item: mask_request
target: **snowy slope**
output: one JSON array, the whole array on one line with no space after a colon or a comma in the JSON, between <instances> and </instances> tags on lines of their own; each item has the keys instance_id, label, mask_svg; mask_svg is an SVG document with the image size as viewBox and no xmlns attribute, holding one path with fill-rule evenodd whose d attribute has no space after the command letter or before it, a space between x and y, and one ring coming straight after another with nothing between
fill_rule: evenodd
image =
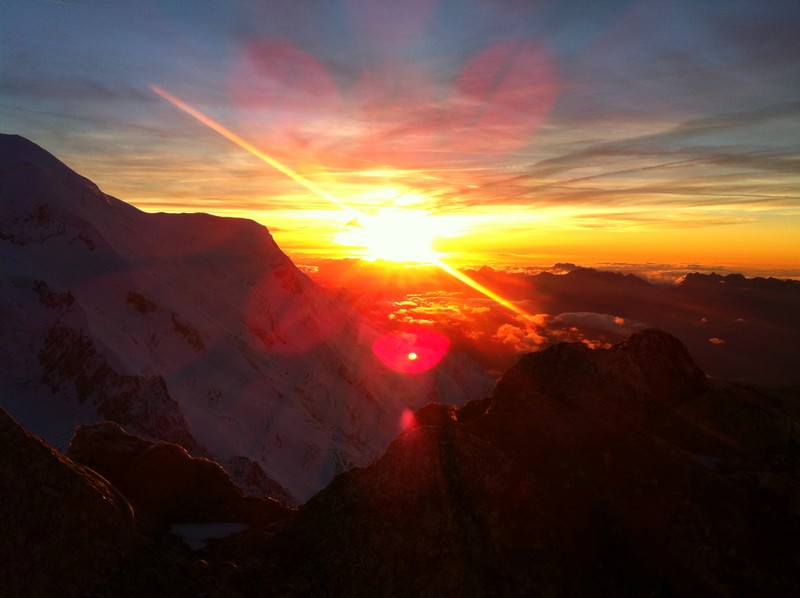
<instances>
[{"instance_id":1,"label":"snowy slope","mask_svg":"<svg viewBox=\"0 0 800 598\"><path fill-rule=\"evenodd\" d=\"M77 423L111 418L139 434L178 441L230 468L249 459L301 501L307 498L345 468L366 463L382 452L397 432L402 411L435 400L459 403L486 395L493 385L489 377L463 355L448 355L436 369L420 374L398 374L380 363L370 349L378 333L346 306L335 303L283 254L265 228L251 221L198 214L147 214L108 195L34 144L18 136L0 136L0 401L25 427L63 448Z\"/></svg>"}]
</instances>

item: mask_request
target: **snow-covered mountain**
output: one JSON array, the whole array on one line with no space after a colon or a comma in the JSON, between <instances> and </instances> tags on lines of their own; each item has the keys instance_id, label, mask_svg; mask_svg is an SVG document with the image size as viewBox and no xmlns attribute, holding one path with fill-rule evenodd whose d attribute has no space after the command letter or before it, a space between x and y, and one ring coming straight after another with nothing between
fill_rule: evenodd
<instances>
[{"instance_id":1,"label":"snow-covered mountain","mask_svg":"<svg viewBox=\"0 0 800 598\"><path fill-rule=\"evenodd\" d=\"M211 456L229 470L235 479L280 495L282 486L301 502L323 487L337 472L366 463L381 453L396 434L403 411L433 400L460 404L487 395L494 382L464 354L448 354L436 368L423 373L399 373L383 365L373 354L372 345L380 333L351 309L331 299L281 252L266 228L252 221L199 214L148 214L106 194L38 146L20 136L0 135L0 402L24 426L63 450L76 425L109 418L144 436L178 442L197 454Z\"/></svg>"}]
</instances>

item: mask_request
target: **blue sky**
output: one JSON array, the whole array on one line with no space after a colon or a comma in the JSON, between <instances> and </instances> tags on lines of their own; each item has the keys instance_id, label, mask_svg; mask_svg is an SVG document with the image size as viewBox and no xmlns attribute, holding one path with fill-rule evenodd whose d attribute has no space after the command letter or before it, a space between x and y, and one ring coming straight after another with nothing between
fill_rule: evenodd
<instances>
[{"instance_id":1,"label":"blue sky","mask_svg":"<svg viewBox=\"0 0 800 598\"><path fill-rule=\"evenodd\" d=\"M494 233L515 236L548 213L559 214L544 222L604 247L667 229L730 244L736 235L762 233L781 242L765 261L800 262L800 189L800 1L654 1L622 2L414 0L401 4L366 1L167 2L5 1L0 10L0 130L31 138L98 183L106 191L147 209L196 210L251 215L276 229L305 226L312 244L332 234L309 223L325 202L303 198L302 191L152 93L149 84L161 86L302 171L356 195L362 171L391 171L387 185L419 188L424 209L441 214L500 214ZM514 246L498 247L498 252L523 256L521 236ZM286 215L293 209L311 215L293 220Z\"/></svg>"}]
</instances>

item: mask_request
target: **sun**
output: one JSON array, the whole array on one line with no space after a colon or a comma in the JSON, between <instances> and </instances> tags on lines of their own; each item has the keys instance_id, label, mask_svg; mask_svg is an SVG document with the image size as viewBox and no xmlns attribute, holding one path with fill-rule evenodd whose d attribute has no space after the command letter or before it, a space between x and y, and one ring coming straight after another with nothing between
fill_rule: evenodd
<instances>
[{"instance_id":1,"label":"sun","mask_svg":"<svg viewBox=\"0 0 800 598\"><path fill-rule=\"evenodd\" d=\"M435 216L423 210L391 207L378 210L375 214L365 214L350 222L346 230L336 235L334 239L336 243L352 248L361 258L369 261L382 260L409 263L437 263L442 255L433 249L434 240L445 234Z\"/></svg>"}]
</instances>

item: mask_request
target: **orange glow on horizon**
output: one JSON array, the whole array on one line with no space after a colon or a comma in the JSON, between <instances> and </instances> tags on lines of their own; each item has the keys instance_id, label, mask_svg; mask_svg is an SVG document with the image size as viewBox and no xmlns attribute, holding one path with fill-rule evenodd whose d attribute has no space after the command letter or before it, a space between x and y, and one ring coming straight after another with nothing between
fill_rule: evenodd
<instances>
[{"instance_id":1,"label":"orange glow on horizon","mask_svg":"<svg viewBox=\"0 0 800 598\"><path fill-rule=\"evenodd\" d=\"M448 274L518 315L527 318L533 317L528 312L498 294L442 261L431 245L436 235L427 226L423 226L425 219L417 214L412 221L407 221L412 210L394 212L391 217L380 215L371 217L343 203L314 183L277 160L269 156L224 126L158 86L151 84L150 88L157 94L184 112L317 195L327 200L343 210L355 216L357 222L362 219L370 223L362 241L373 259L388 259L393 261L429 263L438 267ZM410 371L420 371L432 367L427 359L418 359L421 354L416 351L405 351L405 358L415 366ZM407 237L423 233L423 238L419 244L411 244ZM396 353L393 349L387 353L389 361L396 361ZM403 370L404 365L395 368ZM443 353L435 361L441 359Z\"/></svg>"},{"instance_id":2,"label":"orange glow on horizon","mask_svg":"<svg viewBox=\"0 0 800 598\"><path fill-rule=\"evenodd\" d=\"M433 242L444 233L440 229L436 218L425 211L399 207L397 208L382 208L374 215L364 215L348 225L348 230L335 235L334 241L340 245L356 248L362 258L368 261L383 260L405 263L434 264L442 255L433 249Z\"/></svg>"}]
</instances>

